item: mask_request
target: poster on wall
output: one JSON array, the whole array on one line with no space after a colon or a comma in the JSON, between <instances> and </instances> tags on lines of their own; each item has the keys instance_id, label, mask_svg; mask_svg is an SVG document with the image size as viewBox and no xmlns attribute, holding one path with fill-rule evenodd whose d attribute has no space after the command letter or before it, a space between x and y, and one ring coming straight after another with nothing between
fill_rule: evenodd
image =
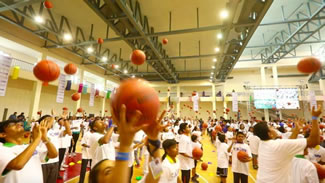
<instances>
[{"instance_id":1,"label":"poster on wall","mask_svg":"<svg viewBox=\"0 0 325 183\"><path fill-rule=\"evenodd\" d=\"M12 58L5 56L0 54L0 96L5 96L8 80L10 69L12 62Z\"/></svg>"},{"instance_id":2,"label":"poster on wall","mask_svg":"<svg viewBox=\"0 0 325 183\"><path fill-rule=\"evenodd\" d=\"M234 112L238 112L238 97L237 93L233 92L232 95L232 101L233 99L232 104L232 111Z\"/></svg>"},{"instance_id":3,"label":"poster on wall","mask_svg":"<svg viewBox=\"0 0 325 183\"><path fill-rule=\"evenodd\" d=\"M90 107L94 106L94 101L96 89L95 91L95 85L93 84L91 84L91 90L90 95L89 106L92 106Z\"/></svg>"},{"instance_id":4,"label":"poster on wall","mask_svg":"<svg viewBox=\"0 0 325 183\"><path fill-rule=\"evenodd\" d=\"M312 106L313 107L317 108L317 104L315 95L315 91L311 90L310 89L309 94L310 107L312 110Z\"/></svg>"},{"instance_id":5,"label":"poster on wall","mask_svg":"<svg viewBox=\"0 0 325 183\"><path fill-rule=\"evenodd\" d=\"M64 74L60 74L59 79L58 86L57 95L56 102L59 103L63 103L64 101L65 84L66 80L66 76Z\"/></svg>"},{"instance_id":6,"label":"poster on wall","mask_svg":"<svg viewBox=\"0 0 325 183\"><path fill-rule=\"evenodd\" d=\"M193 110L196 111L200 110L199 109L199 96L197 92L196 95L192 97L193 106Z\"/></svg>"}]
</instances>

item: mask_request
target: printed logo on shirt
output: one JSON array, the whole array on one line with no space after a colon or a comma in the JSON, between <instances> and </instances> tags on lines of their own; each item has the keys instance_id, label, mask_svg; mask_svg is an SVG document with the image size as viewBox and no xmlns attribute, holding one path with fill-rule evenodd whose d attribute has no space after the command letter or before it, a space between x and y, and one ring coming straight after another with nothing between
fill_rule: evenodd
<instances>
[{"instance_id":1,"label":"printed logo on shirt","mask_svg":"<svg viewBox=\"0 0 325 183\"><path fill-rule=\"evenodd\" d=\"M32 156L39 154L38 153L38 152L39 151L35 150Z\"/></svg>"},{"instance_id":2,"label":"printed logo on shirt","mask_svg":"<svg viewBox=\"0 0 325 183\"><path fill-rule=\"evenodd\" d=\"M236 151L242 151L247 152L247 150L243 148L237 147L232 148Z\"/></svg>"},{"instance_id":3,"label":"printed logo on shirt","mask_svg":"<svg viewBox=\"0 0 325 183\"><path fill-rule=\"evenodd\" d=\"M315 154L313 155L317 158L321 158L321 155L317 154Z\"/></svg>"}]
</instances>

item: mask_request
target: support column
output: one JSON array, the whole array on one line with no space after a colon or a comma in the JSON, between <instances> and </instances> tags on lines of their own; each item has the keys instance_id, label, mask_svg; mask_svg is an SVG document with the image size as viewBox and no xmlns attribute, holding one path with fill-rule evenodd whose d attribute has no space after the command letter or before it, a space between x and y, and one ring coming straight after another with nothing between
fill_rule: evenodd
<instances>
[{"instance_id":1,"label":"support column","mask_svg":"<svg viewBox=\"0 0 325 183\"><path fill-rule=\"evenodd\" d=\"M30 120L34 118L36 121L37 119L37 113L39 108L39 104L41 92L42 86L42 82L38 81L34 81L33 86L31 101L29 109L30 109L29 112L28 116Z\"/></svg>"},{"instance_id":2,"label":"support column","mask_svg":"<svg viewBox=\"0 0 325 183\"><path fill-rule=\"evenodd\" d=\"M224 109L227 109L227 101L224 101L223 104ZM225 113L223 113L224 118L227 119L228 119L228 115ZM224 112L226 110L221 111Z\"/></svg>"},{"instance_id":3,"label":"support column","mask_svg":"<svg viewBox=\"0 0 325 183\"><path fill-rule=\"evenodd\" d=\"M212 109L213 117L216 118L216 113L213 113L213 111L216 111L216 91L215 84L212 84Z\"/></svg>"},{"instance_id":4,"label":"support column","mask_svg":"<svg viewBox=\"0 0 325 183\"><path fill-rule=\"evenodd\" d=\"M169 85L168 87L167 92L167 101L166 110L169 110L169 99L171 90Z\"/></svg>"},{"instance_id":5,"label":"support column","mask_svg":"<svg viewBox=\"0 0 325 183\"><path fill-rule=\"evenodd\" d=\"M77 112L77 109L81 107L80 106L82 98L82 94L81 93L80 98L79 100L75 102L75 108L74 112ZM79 68L80 72L80 83L83 83L84 81L84 70L80 69ZM77 87L77 91L79 86L79 84Z\"/></svg>"},{"instance_id":6,"label":"support column","mask_svg":"<svg viewBox=\"0 0 325 183\"><path fill-rule=\"evenodd\" d=\"M101 116L104 117L105 115L105 111L106 97L105 93L106 89L106 80L104 80L104 98L103 96L101 103L102 101L101 112Z\"/></svg>"},{"instance_id":7,"label":"support column","mask_svg":"<svg viewBox=\"0 0 325 183\"><path fill-rule=\"evenodd\" d=\"M272 68L273 82L274 85L277 86L279 85L278 78L277 66L275 65L273 65Z\"/></svg>"},{"instance_id":8,"label":"support column","mask_svg":"<svg viewBox=\"0 0 325 183\"><path fill-rule=\"evenodd\" d=\"M323 98L323 111L325 108L325 79L320 79L319 82L320 89L322 92L323 96L322 100Z\"/></svg>"},{"instance_id":9,"label":"support column","mask_svg":"<svg viewBox=\"0 0 325 183\"><path fill-rule=\"evenodd\" d=\"M177 102L176 111L177 109L176 113L177 111L177 117L180 117L180 87L178 84L177 89Z\"/></svg>"},{"instance_id":10,"label":"support column","mask_svg":"<svg viewBox=\"0 0 325 183\"><path fill-rule=\"evenodd\" d=\"M260 70L261 72L261 83L262 85L266 85L266 79L265 68L263 65ZM268 122L269 120L269 113L268 109L264 109L264 116L266 121Z\"/></svg>"}]
</instances>

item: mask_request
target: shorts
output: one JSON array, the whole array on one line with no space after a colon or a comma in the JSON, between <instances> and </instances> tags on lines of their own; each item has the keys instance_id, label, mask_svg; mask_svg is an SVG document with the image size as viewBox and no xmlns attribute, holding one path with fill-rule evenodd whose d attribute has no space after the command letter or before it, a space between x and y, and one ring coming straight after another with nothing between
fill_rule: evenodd
<instances>
[{"instance_id":1,"label":"shorts","mask_svg":"<svg viewBox=\"0 0 325 183\"><path fill-rule=\"evenodd\" d=\"M254 158L257 158L259 156L256 154L252 154L253 159Z\"/></svg>"},{"instance_id":2,"label":"shorts","mask_svg":"<svg viewBox=\"0 0 325 183\"><path fill-rule=\"evenodd\" d=\"M221 168L217 167L217 175L219 175L221 177L227 177L228 172L228 168Z\"/></svg>"}]
</instances>

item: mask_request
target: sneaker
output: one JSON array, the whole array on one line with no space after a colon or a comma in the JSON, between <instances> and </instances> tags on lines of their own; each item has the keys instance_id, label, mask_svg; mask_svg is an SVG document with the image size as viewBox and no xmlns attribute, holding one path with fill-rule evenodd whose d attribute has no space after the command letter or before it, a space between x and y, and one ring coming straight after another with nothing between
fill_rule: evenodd
<instances>
[{"instance_id":1,"label":"sneaker","mask_svg":"<svg viewBox=\"0 0 325 183\"><path fill-rule=\"evenodd\" d=\"M66 168L62 167L61 166L60 171L65 171L65 169Z\"/></svg>"},{"instance_id":2,"label":"sneaker","mask_svg":"<svg viewBox=\"0 0 325 183\"><path fill-rule=\"evenodd\" d=\"M197 174L196 173L194 177L195 179L199 178L199 175Z\"/></svg>"},{"instance_id":3,"label":"sneaker","mask_svg":"<svg viewBox=\"0 0 325 183\"><path fill-rule=\"evenodd\" d=\"M191 182L195 183L199 183L200 182L196 179L194 178L196 177L192 177Z\"/></svg>"},{"instance_id":4,"label":"sneaker","mask_svg":"<svg viewBox=\"0 0 325 183\"><path fill-rule=\"evenodd\" d=\"M67 168L70 167L66 164L63 164L62 166L63 168Z\"/></svg>"},{"instance_id":5,"label":"sneaker","mask_svg":"<svg viewBox=\"0 0 325 183\"><path fill-rule=\"evenodd\" d=\"M76 154L77 153L72 153L72 157L73 155L75 158Z\"/></svg>"}]
</instances>

